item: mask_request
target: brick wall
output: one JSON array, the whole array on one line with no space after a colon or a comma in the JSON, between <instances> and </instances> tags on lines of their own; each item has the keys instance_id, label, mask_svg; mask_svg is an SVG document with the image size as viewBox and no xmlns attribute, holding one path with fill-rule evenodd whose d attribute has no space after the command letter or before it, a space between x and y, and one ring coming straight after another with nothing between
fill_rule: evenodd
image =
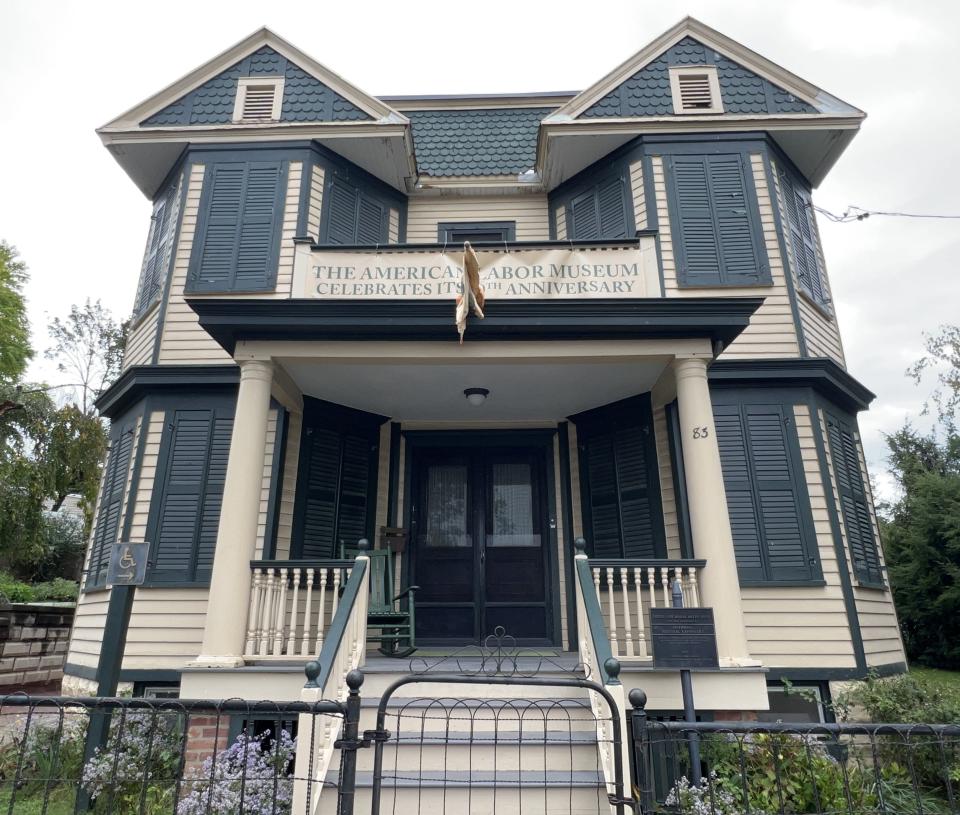
<instances>
[{"instance_id":1,"label":"brick wall","mask_svg":"<svg viewBox=\"0 0 960 815\"><path fill-rule=\"evenodd\" d=\"M0 608L0 694L15 692L24 688L60 682L66 657L70 631L74 614L74 607L69 604L14 604L7 608Z\"/></svg>"}]
</instances>

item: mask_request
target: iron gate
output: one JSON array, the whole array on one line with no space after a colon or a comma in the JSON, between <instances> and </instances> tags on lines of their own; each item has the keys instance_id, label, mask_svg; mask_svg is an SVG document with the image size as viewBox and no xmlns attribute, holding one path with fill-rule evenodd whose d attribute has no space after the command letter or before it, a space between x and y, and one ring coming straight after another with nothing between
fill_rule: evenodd
<instances>
[{"instance_id":1,"label":"iron gate","mask_svg":"<svg viewBox=\"0 0 960 815\"><path fill-rule=\"evenodd\" d=\"M359 732L361 672L352 672L343 737L339 742L344 758L341 774L340 813L347 815L367 809L356 796L356 790L369 786L372 815L406 813L587 812L624 812L632 808L632 800L625 798L621 722L616 702L603 686L584 677L581 667L564 665L549 657L521 654L501 629L484 644L429 663L421 659L411 661L411 673L393 682L378 699L375 728ZM357 749L373 747L372 771L357 772ZM423 693L400 693L419 686Z\"/></svg>"}]
</instances>

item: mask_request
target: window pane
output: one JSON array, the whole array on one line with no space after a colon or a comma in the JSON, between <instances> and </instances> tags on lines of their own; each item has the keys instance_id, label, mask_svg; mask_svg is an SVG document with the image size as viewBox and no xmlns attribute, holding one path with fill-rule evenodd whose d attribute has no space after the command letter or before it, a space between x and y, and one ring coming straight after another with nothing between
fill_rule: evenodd
<instances>
[{"instance_id":1,"label":"window pane","mask_svg":"<svg viewBox=\"0 0 960 815\"><path fill-rule=\"evenodd\" d=\"M467 547L471 545L467 532L467 493L468 487L467 466L460 464L430 465L427 474L426 545L438 547Z\"/></svg>"},{"instance_id":2,"label":"window pane","mask_svg":"<svg viewBox=\"0 0 960 815\"><path fill-rule=\"evenodd\" d=\"M491 529L486 540L486 546L540 546L539 535L534 535L534 517L532 476L530 464L526 462L501 462L492 464L491 473Z\"/></svg>"}]
</instances>

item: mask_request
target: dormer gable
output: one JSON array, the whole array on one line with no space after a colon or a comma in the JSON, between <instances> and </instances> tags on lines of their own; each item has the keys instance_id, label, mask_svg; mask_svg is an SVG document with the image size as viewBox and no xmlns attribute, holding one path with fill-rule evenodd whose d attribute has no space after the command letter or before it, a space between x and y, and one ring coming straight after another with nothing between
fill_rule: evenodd
<instances>
[{"instance_id":1,"label":"dormer gable","mask_svg":"<svg viewBox=\"0 0 960 815\"><path fill-rule=\"evenodd\" d=\"M686 104L684 79L703 80L689 86L692 100L704 99L703 113L752 115L805 113L814 114L819 112L812 104L692 37L687 36L649 62L579 114L580 118L663 116L702 112L696 105Z\"/></svg>"},{"instance_id":2,"label":"dormer gable","mask_svg":"<svg viewBox=\"0 0 960 815\"><path fill-rule=\"evenodd\" d=\"M139 123L143 127L243 124L262 122L302 122L371 121L375 117L273 48L265 45ZM244 108L256 114L261 112L278 115L260 115L244 116ZM261 103L255 109L251 103L255 101ZM269 110L259 107L269 103Z\"/></svg>"}]
</instances>

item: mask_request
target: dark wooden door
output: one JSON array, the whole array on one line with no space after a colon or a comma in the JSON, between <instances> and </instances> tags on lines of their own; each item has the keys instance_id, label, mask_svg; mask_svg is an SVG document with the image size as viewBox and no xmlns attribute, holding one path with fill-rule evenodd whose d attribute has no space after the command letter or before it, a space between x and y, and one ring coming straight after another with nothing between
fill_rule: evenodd
<instances>
[{"instance_id":1,"label":"dark wooden door","mask_svg":"<svg viewBox=\"0 0 960 815\"><path fill-rule=\"evenodd\" d=\"M412 582L421 587L417 594L417 633L420 643L451 644L479 643L499 625L524 644L549 644L552 630L548 586L548 541L542 448L473 448L431 450L418 454L414 467L413 541L411 554Z\"/></svg>"}]
</instances>

